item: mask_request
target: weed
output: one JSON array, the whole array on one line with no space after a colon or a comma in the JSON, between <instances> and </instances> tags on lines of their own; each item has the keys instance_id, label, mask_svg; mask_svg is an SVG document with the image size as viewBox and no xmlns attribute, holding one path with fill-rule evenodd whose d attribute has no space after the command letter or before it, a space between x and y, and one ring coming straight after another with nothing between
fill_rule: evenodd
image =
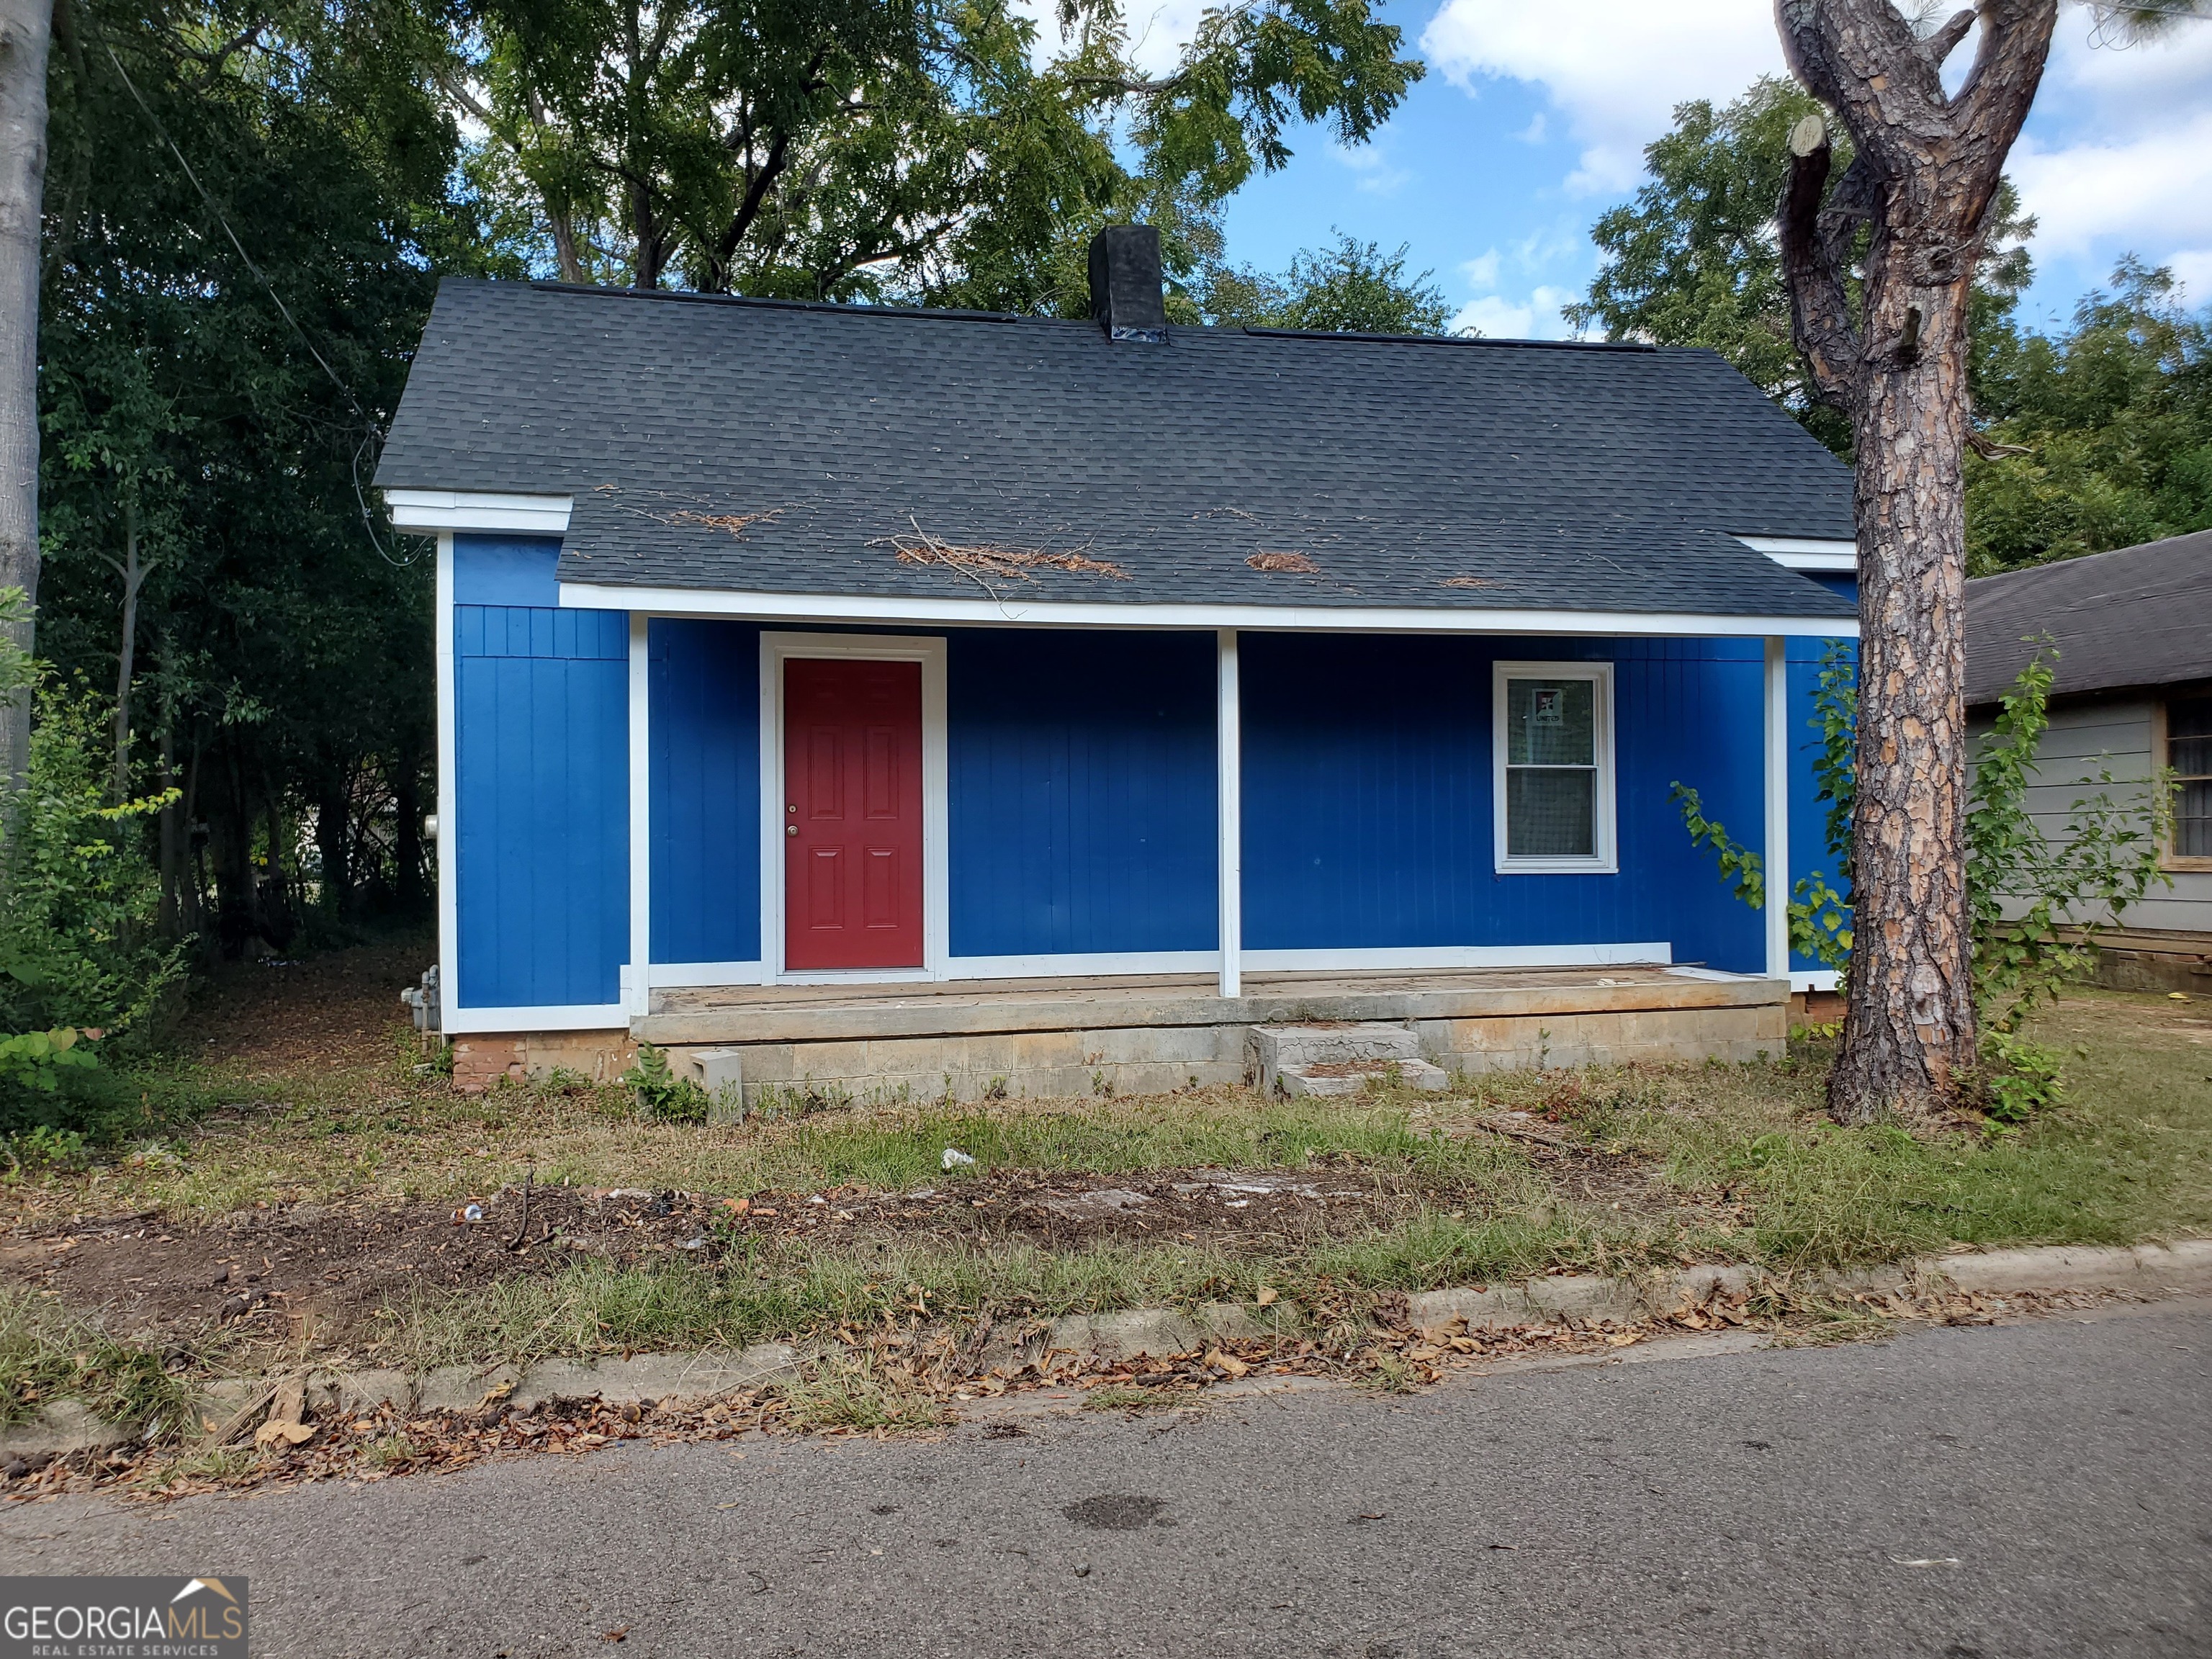
<instances>
[{"instance_id":1,"label":"weed","mask_svg":"<svg viewBox=\"0 0 2212 1659\"><path fill-rule=\"evenodd\" d=\"M167 1375L161 1355L143 1346L112 1337L93 1324L66 1314L56 1301L11 1288L0 1288L0 1427L23 1420L47 1404L60 1399L76 1400L112 1423L144 1425L150 1438L173 1435L190 1421L194 1392L184 1380Z\"/></svg>"},{"instance_id":2,"label":"weed","mask_svg":"<svg viewBox=\"0 0 2212 1659\"><path fill-rule=\"evenodd\" d=\"M661 1121L696 1124L706 1121L708 1102L705 1091L693 1079L676 1076L665 1050L641 1042L631 1067L619 1080L630 1090L641 1113Z\"/></svg>"},{"instance_id":3,"label":"weed","mask_svg":"<svg viewBox=\"0 0 2212 1659\"><path fill-rule=\"evenodd\" d=\"M898 1429L909 1430L939 1425L947 1419L946 1409L926 1389L916 1388L896 1374L859 1358L832 1352L809 1364L800 1379L781 1385L776 1391L786 1408L787 1424L801 1431Z\"/></svg>"}]
</instances>

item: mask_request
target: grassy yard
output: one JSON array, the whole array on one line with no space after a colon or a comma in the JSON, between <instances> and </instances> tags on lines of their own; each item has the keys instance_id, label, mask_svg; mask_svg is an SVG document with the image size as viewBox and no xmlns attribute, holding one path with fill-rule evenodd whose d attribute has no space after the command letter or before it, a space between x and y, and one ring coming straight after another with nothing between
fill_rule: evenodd
<instances>
[{"instance_id":1,"label":"grassy yard","mask_svg":"<svg viewBox=\"0 0 2212 1659\"><path fill-rule=\"evenodd\" d=\"M1224 1088L1135 1099L995 1103L989 1109L848 1111L714 1130L639 1121L624 1092L577 1084L458 1096L391 1015L420 951L391 949L234 971L204 1000L198 1031L140 1079L149 1103L177 1121L84 1171L23 1167L6 1176L1 1328L59 1318L91 1320L197 1369L255 1365L292 1352L416 1364L748 1341L921 1317L962 1321L1276 1295L1317 1316L1352 1317L1378 1294L1555 1270L1623 1270L1733 1259L1793 1272L1975 1245L2124 1242L2212 1232L2212 1005L2082 989L2043 1016L2031 1035L2067 1055L2067 1103L2018 1131L1837 1130L1820 1113L1826 1049L1806 1043L1785 1064L1555 1073L1472 1080L1446 1097L1376 1094L1346 1103L1274 1102ZM456 1224L452 1212L475 1202L485 1221ZM948 1171L948 1146L975 1160Z\"/></svg>"}]
</instances>

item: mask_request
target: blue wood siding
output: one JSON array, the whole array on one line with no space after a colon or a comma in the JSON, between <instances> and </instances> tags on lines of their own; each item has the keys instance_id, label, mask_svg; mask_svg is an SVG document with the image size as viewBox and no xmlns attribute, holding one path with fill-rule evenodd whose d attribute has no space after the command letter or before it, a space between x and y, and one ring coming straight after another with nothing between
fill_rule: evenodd
<instances>
[{"instance_id":1,"label":"blue wood siding","mask_svg":"<svg viewBox=\"0 0 2212 1659\"><path fill-rule=\"evenodd\" d=\"M1824 742L1817 723L1814 699L1818 678L1830 641L1815 639L1791 639L1786 651L1789 693L1790 801L1790 890L1794 897L1796 881L1814 872L1822 872L1830 886L1848 895L1849 886L1841 860L1829 852L1826 841L1826 805L1817 799L1820 784L1814 768ZM1816 958L1793 950L1791 965L1796 970L1819 970L1826 966Z\"/></svg>"},{"instance_id":2,"label":"blue wood siding","mask_svg":"<svg viewBox=\"0 0 2212 1659\"><path fill-rule=\"evenodd\" d=\"M1218 945L1215 719L1216 643L1212 635L974 630L948 635L950 947L955 957L1209 950Z\"/></svg>"},{"instance_id":3,"label":"blue wood siding","mask_svg":"<svg viewBox=\"0 0 2212 1659\"><path fill-rule=\"evenodd\" d=\"M458 605L522 606L550 609L558 605L558 586L556 572L560 544L556 538L457 533L454 538L454 603Z\"/></svg>"},{"instance_id":4,"label":"blue wood siding","mask_svg":"<svg viewBox=\"0 0 2212 1659\"><path fill-rule=\"evenodd\" d=\"M627 615L469 602L454 606L457 890L458 928L457 999L464 1008L615 1004L628 949ZM545 593L558 542L456 537L454 590L457 594Z\"/></svg>"},{"instance_id":5,"label":"blue wood siding","mask_svg":"<svg viewBox=\"0 0 2212 1659\"><path fill-rule=\"evenodd\" d=\"M1762 649L1758 641L1578 641L1247 634L1242 644L1246 948L1293 950L1668 941L1677 961L1746 971L1764 963L1759 917L1723 890L1708 858L1692 848L1667 793L1676 779L1696 785L1711 813L1755 841L1762 821ZM1619 875L1496 874L1493 866L1491 666L1496 659L1613 661L1615 672Z\"/></svg>"},{"instance_id":6,"label":"blue wood siding","mask_svg":"<svg viewBox=\"0 0 2212 1659\"><path fill-rule=\"evenodd\" d=\"M761 956L759 716L759 629L750 624L656 618L648 623L651 775L651 960L666 963L752 962Z\"/></svg>"}]
</instances>

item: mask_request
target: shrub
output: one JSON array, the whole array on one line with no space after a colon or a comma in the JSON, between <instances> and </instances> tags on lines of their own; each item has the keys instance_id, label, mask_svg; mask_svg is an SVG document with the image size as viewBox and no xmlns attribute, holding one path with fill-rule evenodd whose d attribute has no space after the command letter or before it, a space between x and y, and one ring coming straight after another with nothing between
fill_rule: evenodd
<instances>
[{"instance_id":1,"label":"shrub","mask_svg":"<svg viewBox=\"0 0 2212 1659\"><path fill-rule=\"evenodd\" d=\"M58 683L17 656L0 658L0 692L33 692L35 715L24 779L0 806L0 1133L43 1125L110 1138L130 1115L123 1087L99 1068L99 1043L130 1040L181 974L183 949L159 937L159 878L144 854L140 825L174 798L172 793L112 803L107 799L109 724L106 712L89 692ZM21 608L0 594L0 620Z\"/></svg>"}]
</instances>

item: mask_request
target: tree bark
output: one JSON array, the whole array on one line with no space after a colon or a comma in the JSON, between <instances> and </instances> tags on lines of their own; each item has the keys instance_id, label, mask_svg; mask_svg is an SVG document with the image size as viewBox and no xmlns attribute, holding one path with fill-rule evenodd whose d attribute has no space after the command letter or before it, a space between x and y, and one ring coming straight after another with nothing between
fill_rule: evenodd
<instances>
[{"instance_id":1,"label":"tree bark","mask_svg":"<svg viewBox=\"0 0 2212 1659\"><path fill-rule=\"evenodd\" d=\"M351 803L344 769L331 763L326 769L316 805L316 840L321 871L320 901L322 910L333 918L343 918L350 910L354 878L351 834Z\"/></svg>"},{"instance_id":2,"label":"tree bark","mask_svg":"<svg viewBox=\"0 0 2212 1659\"><path fill-rule=\"evenodd\" d=\"M41 218L47 145L46 78L52 0L0 0L0 588L19 588L34 606L39 588L37 355ZM0 783L21 777L27 759L30 716L28 693L19 692L0 702ZM27 653L34 645L33 623L28 610L9 630Z\"/></svg>"},{"instance_id":3,"label":"tree bark","mask_svg":"<svg viewBox=\"0 0 2212 1659\"><path fill-rule=\"evenodd\" d=\"M1777 0L1778 24L1793 73L1848 125L1856 149L1853 167L1832 191L1826 123L1809 116L1791 136L1792 168L1777 216L1796 335L1822 395L1850 413L1853 423L1861 630L1852 873L1854 915L1844 1037L1828 1090L1831 1115L1844 1122L1865 1122L1886 1109L1918 1116L1943 1108L1978 1052L1964 854L1966 760L1964 700L1964 452L1969 435L1966 375L1968 298L2009 149L2033 100L2055 26L2056 0L1987 0L1921 40L1889 0ZM1941 85L1942 61L1978 24L1981 33L1973 69L1954 97ZM1855 306L1845 277L1855 269L1861 281Z\"/></svg>"},{"instance_id":4,"label":"tree bark","mask_svg":"<svg viewBox=\"0 0 2212 1659\"><path fill-rule=\"evenodd\" d=\"M122 580L123 588L116 702L113 725L114 756L112 789L114 802L118 805L131 799L131 696L139 597L150 568L141 562L136 480L126 482L125 498L125 555L121 562L111 561Z\"/></svg>"}]
</instances>

